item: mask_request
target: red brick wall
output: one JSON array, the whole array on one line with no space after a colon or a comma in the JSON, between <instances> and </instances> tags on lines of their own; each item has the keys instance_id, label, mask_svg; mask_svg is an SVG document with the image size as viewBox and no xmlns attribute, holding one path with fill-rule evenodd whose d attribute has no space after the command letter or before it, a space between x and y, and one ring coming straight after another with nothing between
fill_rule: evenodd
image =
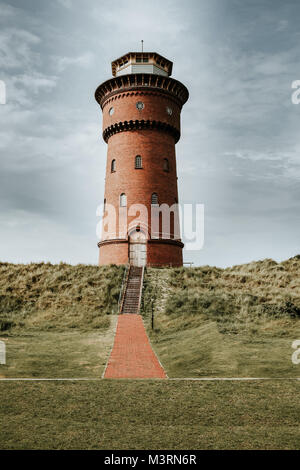
<instances>
[{"instance_id":1,"label":"red brick wall","mask_svg":"<svg viewBox=\"0 0 300 470\"><path fill-rule=\"evenodd\" d=\"M148 225L150 231L151 196L154 192L158 194L159 204L167 203L170 207L178 201L176 161L174 136L164 131L151 129L145 129L120 132L111 136L108 141L105 195L106 203L112 205L116 208L117 224L120 198L121 193L125 193L127 197L127 208L134 204L142 204L146 206L148 211ZM180 128L180 106L170 97L143 92L143 94L133 93L120 93L105 103L103 109L103 129L118 122L134 120L155 120L170 124L178 129ZM148 264L164 264L182 265L182 250L181 246L154 243L156 244L148 244ZM100 246L99 264L125 264L128 260L128 243L114 243ZM142 169L135 169L135 155L142 155ZM169 160L170 171L166 172L163 167L165 157ZM137 101L143 101L144 109L140 111L136 108ZM116 171L111 173L111 163L114 158L116 162ZM171 117L166 111L168 105L173 111ZM109 115L109 109L114 106L114 112L112 116ZM134 215L128 218L128 225L135 217ZM121 237L117 230L115 237Z\"/></svg>"},{"instance_id":2,"label":"red brick wall","mask_svg":"<svg viewBox=\"0 0 300 470\"><path fill-rule=\"evenodd\" d=\"M105 102L103 108L103 130L117 122L141 120L159 121L167 123L180 130L180 112L181 110L178 104L169 97L161 93L157 94L153 94L143 91L142 93L134 92L121 93L116 95ZM144 103L144 109L140 110L137 109L136 104L139 100ZM173 111L171 116L166 112L166 107L170 107ZM114 108L114 112L112 116L109 115L109 111L112 106Z\"/></svg>"},{"instance_id":3,"label":"red brick wall","mask_svg":"<svg viewBox=\"0 0 300 470\"><path fill-rule=\"evenodd\" d=\"M120 197L120 193L125 193L127 197L127 208L134 204L144 204L147 208L149 216L151 212L151 197L152 193L157 192L159 199L159 204L165 203L169 205L174 204L178 198L176 168L175 147L173 138L170 135L163 132L151 130L146 130L142 131L129 131L116 134L109 139L106 174L105 195L106 203L115 206L118 212ZM141 155L143 169L135 169L135 155ZM164 158L168 158L171 171L167 172L163 170ZM116 171L111 173L111 160L116 159ZM128 218L128 223L136 217L134 215Z\"/></svg>"},{"instance_id":4,"label":"red brick wall","mask_svg":"<svg viewBox=\"0 0 300 470\"><path fill-rule=\"evenodd\" d=\"M182 247L174 245L170 245L163 243L153 243L149 242L147 246L147 265L154 265L152 266L161 265L182 266L183 261L182 256Z\"/></svg>"},{"instance_id":5,"label":"red brick wall","mask_svg":"<svg viewBox=\"0 0 300 470\"><path fill-rule=\"evenodd\" d=\"M128 264L128 243L111 243L113 244L102 245L99 250L99 265L115 264L117 265Z\"/></svg>"}]
</instances>

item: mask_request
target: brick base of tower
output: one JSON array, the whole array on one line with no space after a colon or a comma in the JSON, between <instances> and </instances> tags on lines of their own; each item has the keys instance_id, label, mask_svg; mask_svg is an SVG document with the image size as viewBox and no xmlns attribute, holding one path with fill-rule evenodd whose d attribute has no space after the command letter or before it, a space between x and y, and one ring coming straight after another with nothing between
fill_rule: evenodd
<instances>
[{"instance_id":1,"label":"brick base of tower","mask_svg":"<svg viewBox=\"0 0 300 470\"><path fill-rule=\"evenodd\" d=\"M147 259L146 266L151 267L151 266L156 267L168 266L179 267L183 265L182 249L183 245L181 242L173 240L149 240L147 241ZM98 244L99 248L99 265L115 264L118 265L127 264L129 261L129 244L127 240L115 240L113 241L106 241Z\"/></svg>"}]
</instances>

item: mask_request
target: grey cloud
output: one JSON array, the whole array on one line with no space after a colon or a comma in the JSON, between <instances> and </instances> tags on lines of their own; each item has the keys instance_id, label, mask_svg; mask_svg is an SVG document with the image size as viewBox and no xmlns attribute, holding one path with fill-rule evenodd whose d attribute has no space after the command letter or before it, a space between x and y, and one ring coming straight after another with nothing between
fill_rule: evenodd
<instances>
[{"instance_id":1,"label":"grey cloud","mask_svg":"<svg viewBox=\"0 0 300 470\"><path fill-rule=\"evenodd\" d=\"M200 264L229 265L265 257L282 259L299 252L298 232L300 228L299 211L300 144L298 129L300 106L291 105L291 82L299 78L299 2L270 0L212 0L183 2L176 0L140 2L137 9L135 1L61 0L50 2L39 0L0 0L0 78L7 83L8 104L0 107L1 232L0 237L1 259L24 261L43 259L54 261L97 262L95 207L103 200L106 146L101 139L101 112L93 97L96 85L110 77L110 62L124 53L140 47L140 40L144 39L146 49L156 50L174 61L174 77L189 86L190 98L182 113L182 138L177 147L177 154L180 198L182 202L200 202L205 204L205 246L200 252L185 252L185 259ZM21 237L23 248L16 248Z\"/></svg>"}]
</instances>

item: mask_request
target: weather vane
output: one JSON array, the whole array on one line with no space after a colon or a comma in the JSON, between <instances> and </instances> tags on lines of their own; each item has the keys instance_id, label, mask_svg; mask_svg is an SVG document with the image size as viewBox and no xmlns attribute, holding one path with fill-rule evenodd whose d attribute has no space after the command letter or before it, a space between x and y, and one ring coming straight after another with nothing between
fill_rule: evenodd
<instances>
[{"instance_id":1,"label":"weather vane","mask_svg":"<svg viewBox=\"0 0 300 470\"><path fill-rule=\"evenodd\" d=\"M143 52L143 46L144 40L141 40L142 48L142 54Z\"/></svg>"}]
</instances>

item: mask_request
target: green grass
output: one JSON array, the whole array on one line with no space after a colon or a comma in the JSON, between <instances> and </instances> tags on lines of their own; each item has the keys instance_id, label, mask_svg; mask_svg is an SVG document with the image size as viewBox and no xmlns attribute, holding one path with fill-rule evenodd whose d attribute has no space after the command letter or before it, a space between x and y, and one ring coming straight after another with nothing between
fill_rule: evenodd
<instances>
[{"instance_id":1,"label":"green grass","mask_svg":"<svg viewBox=\"0 0 300 470\"><path fill-rule=\"evenodd\" d=\"M116 322L117 305L125 267L107 266L102 267L81 265L73 266L62 263L58 265L47 263L20 265L0 263L0 339L6 343L7 357L7 365L0 365L0 377L101 377L106 362L112 345Z\"/></svg>"},{"instance_id":2,"label":"green grass","mask_svg":"<svg viewBox=\"0 0 300 470\"><path fill-rule=\"evenodd\" d=\"M299 421L300 405L298 398L299 393L299 381L242 382L145 381L113 381L106 380L98 382L76 382L0 383L0 449L298 449L300 437Z\"/></svg>"},{"instance_id":3,"label":"green grass","mask_svg":"<svg viewBox=\"0 0 300 470\"><path fill-rule=\"evenodd\" d=\"M40 377L55 378L60 377L64 378L75 377L101 377L110 352L113 341L117 316L109 316L110 325L107 329L90 331L68 330L60 332L48 331L36 331L24 332L21 336L12 334L5 337L0 336L0 340L5 341L7 352L7 361L6 365L0 365L0 377Z\"/></svg>"},{"instance_id":4,"label":"green grass","mask_svg":"<svg viewBox=\"0 0 300 470\"><path fill-rule=\"evenodd\" d=\"M299 448L299 381L283 380L257 382L134 381L104 380L85 382L0 382L0 449L295 449ZM292 341L300 338L300 259L296 257L279 264L269 260L226 269L205 267L190 269L151 269L147 271L143 300L143 315L153 346L170 377L237 376L300 377L300 367L291 363ZM105 267L40 264L20 265L0 263L0 339L7 344L7 364L0 367L0 377L81 377L100 378L113 342L116 319L115 312L124 271L123 267L109 266ZM154 302L155 330L151 330L151 298Z\"/></svg>"},{"instance_id":5,"label":"green grass","mask_svg":"<svg viewBox=\"0 0 300 470\"><path fill-rule=\"evenodd\" d=\"M300 256L278 264L270 259L225 269L210 267L167 269L147 269L143 299L143 313L151 341L162 363L170 377L234 376L239 377L300 377L300 366L292 364L291 357L293 350L291 346L293 341L300 338ZM151 328L151 303L152 299L154 307L154 332Z\"/></svg>"},{"instance_id":6,"label":"green grass","mask_svg":"<svg viewBox=\"0 0 300 470\"><path fill-rule=\"evenodd\" d=\"M296 257L279 264L269 260L223 269L210 267L171 269L148 269L145 280L143 303L143 313L153 347L170 377L229 377L300 377L300 366L291 363L292 341L300 338L300 323L298 312L300 305L300 258ZM102 267L41 264L17 265L2 263L0 267L0 329L0 337L7 342L7 366L0 366L0 375L10 377L16 376L43 377L97 376L104 363L113 341L114 325L110 326L111 313L115 312L125 267L110 266ZM154 298L155 328L153 332L150 326L150 301Z\"/></svg>"},{"instance_id":7,"label":"green grass","mask_svg":"<svg viewBox=\"0 0 300 470\"><path fill-rule=\"evenodd\" d=\"M203 322L199 327L170 332L163 330L153 333L149 330L152 344L169 377L300 377L300 366L291 363L291 354L295 350L291 348L292 341L296 338L300 338L300 331L296 332L289 338L259 338L243 336L224 336L219 333L215 322Z\"/></svg>"}]
</instances>

